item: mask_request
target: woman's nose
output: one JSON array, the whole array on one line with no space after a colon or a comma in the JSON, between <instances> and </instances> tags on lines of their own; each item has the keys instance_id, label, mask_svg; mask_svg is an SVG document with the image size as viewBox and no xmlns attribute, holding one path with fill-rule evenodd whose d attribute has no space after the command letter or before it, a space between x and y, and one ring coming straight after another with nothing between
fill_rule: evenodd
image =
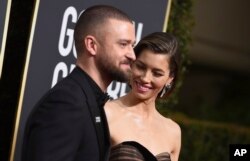
<instances>
[{"instance_id":1,"label":"woman's nose","mask_svg":"<svg viewBox=\"0 0 250 161\"><path fill-rule=\"evenodd\" d=\"M145 83L149 83L151 79L150 73L149 72L145 72L140 76L142 77L140 77L143 82Z\"/></svg>"}]
</instances>

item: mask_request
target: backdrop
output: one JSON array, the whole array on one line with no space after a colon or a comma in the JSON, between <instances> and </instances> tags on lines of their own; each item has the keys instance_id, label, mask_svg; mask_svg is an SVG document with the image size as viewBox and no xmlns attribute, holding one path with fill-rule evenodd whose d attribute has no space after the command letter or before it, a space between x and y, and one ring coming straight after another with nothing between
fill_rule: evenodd
<instances>
[{"instance_id":1,"label":"backdrop","mask_svg":"<svg viewBox=\"0 0 250 161\"><path fill-rule=\"evenodd\" d=\"M4 56L5 50L6 40L7 36L7 32L9 21L9 17L11 4L11 0L1 0L0 3L0 16L1 14L0 19L0 79L1 79L3 63Z\"/></svg>"}]
</instances>

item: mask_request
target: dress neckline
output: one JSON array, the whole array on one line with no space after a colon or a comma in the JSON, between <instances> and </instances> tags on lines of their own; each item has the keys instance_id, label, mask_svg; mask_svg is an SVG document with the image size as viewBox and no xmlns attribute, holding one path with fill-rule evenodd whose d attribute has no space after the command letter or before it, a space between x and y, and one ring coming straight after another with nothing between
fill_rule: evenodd
<instances>
[{"instance_id":1,"label":"dress neckline","mask_svg":"<svg viewBox=\"0 0 250 161\"><path fill-rule=\"evenodd\" d=\"M145 155L146 154L147 156L146 157L151 161L155 161L153 160L157 161L157 157L163 156L161 155L168 156L170 159L170 153L168 152L162 152L158 154L155 155L144 146L138 142L134 141L124 141L122 142L117 144L112 147L111 146L111 150L113 150L117 148L122 145L126 145L134 147L140 152Z\"/></svg>"}]
</instances>

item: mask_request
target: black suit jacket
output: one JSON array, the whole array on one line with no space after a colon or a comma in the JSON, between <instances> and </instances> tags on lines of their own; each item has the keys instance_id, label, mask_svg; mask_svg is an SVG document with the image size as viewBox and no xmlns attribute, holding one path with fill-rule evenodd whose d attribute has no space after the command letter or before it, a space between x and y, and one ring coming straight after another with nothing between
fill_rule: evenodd
<instances>
[{"instance_id":1,"label":"black suit jacket","mask_svg":"<svg viewBox=\"0 0 250 161\"><path fill-rule=\"evenodd\" d=\"M109 137L109 132L106 119L103 108L97 106L104 106L97 103L98 95L93 88L93 82L88 75L79 68L77 66L69 76L60 82L50 90L47 93L37 104L34 108L27 122L24 136L22 154L22 161L100 161L107 160L110 146Z\"/></svg>"}]
</instances>

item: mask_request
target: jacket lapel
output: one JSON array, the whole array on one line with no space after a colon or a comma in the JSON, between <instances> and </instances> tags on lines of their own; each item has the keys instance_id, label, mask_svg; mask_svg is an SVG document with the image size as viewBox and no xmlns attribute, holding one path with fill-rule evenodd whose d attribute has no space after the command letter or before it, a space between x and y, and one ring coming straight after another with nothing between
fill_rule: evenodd
<instances>
[{"instance_id":1,"label":"jacket lapel","mask_svg":"<svg viewBox=\"0 0 250 161\"><path fill-rule=\"evenodd\" d=\"M94 125L96 134L98 141L99 147L100 161L107 160L108 160L110 148L110 138L108 126L106 116L103 107L98 107L97 101L93 91L93 89L91 89L90 85L83 72L77 67L73 70L71 74L72 78L77 81L82 88L85 95L87 99L88 108L91 115L92 121L92 122Z\"/></svg>"}]
</instances>

